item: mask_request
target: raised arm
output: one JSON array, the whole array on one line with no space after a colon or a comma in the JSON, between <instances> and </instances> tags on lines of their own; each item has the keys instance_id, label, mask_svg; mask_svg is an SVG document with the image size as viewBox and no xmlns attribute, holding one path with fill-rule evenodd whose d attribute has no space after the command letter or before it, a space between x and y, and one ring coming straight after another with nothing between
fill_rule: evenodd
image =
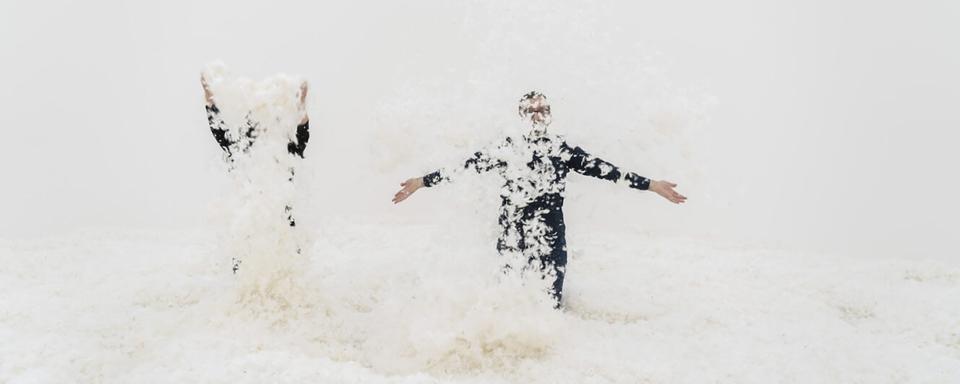
<instances>
[{"instance_id":1,"label":"raised arm","mask_svg":"<svg viewBox=\"0 0 960 384\"><path fill-rule=\"evenodd\" d=\"M485 150L481 150L476 152L459 166L437 170L424 176L412 178L405 181L401 184L402 189L396 193L392 201L398 203L404 200L422 187L430 187L452 181L459 175L466 171L472 170L478 173L483 173L504 165L504 162L491 156L491 151Z\"/></svg>"},{"instance_id":2,"label":"raised arm","mask_svg":"<svg viewBox=\"0 0 960 384\"><path fill-rule=\"evenodd\" d=\"M632 172L623 173L619 168L608 162L589 154L580 147L570 147L564 142L561 147L562 158L570 169L584 175L615 182L615 183L626 182L630 188L653 191L672 202L677 203L685 202L686 197L678 193L674 189L677 185L668 181L652 180Z\"/></svg>"},{"instance_id":3,"label":"raised arm","mask_svg":"<svg viewBox=\"0 0 960 384\"><path fill-rule=\"evenodd\" d=\"M301 83L298 95L299 97L299 104L298 108L301 114L301 118L296 130L295 136L288 144L288 151L289 153L303 158L305 149L310 136L309 131L309 117L307 113L305 102L308 90L308 85L306 81Z\"/></svg>"},{"instance_id":4,"label":"raised arm","mask_svg":"<svg viewBox=\"0 0 960 384\"><path fill-rule=\"evenodd\" d=\"M232 155L230 148L233 143L227 136L227 130L224 122L220 116L220 111L214 101L214 96L208 85L205 77L201 74L201 84L204 92L205 106L209 126L212 134L219 145L228 156Z\"/></svg>"},{"instance_id":5,"label":"raised arm","mask_svg":"<svg viewBox=\"0 0 960 384\"><path fill-rule=\"evenodd\" d=\"M209 107L214 105L213 94L209 88L209 86L204 75L201 73L201 83L204 93L206 105Z\"/></svg>"}]
</instances>

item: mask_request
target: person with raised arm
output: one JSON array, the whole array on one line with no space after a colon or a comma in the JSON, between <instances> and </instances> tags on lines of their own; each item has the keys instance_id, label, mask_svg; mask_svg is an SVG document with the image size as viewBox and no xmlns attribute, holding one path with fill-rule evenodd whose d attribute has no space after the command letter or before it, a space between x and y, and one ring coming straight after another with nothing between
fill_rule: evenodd
<instances>
[{"instance_id":1,"label":"person with raised arm","mask_svg":"<svg viewBox=\"0 0 960 384\"><path fill-rule=\"evenodd\" d=\"M224 152L224 159L229 164L228 171L232 171L236 157L248 152L262 133L263 125L251 118L251 113L247 114L240 125L240 129L230 129L221 116L221 112L215 101L216 97L210 88L205 76L201 74L201 83L204 93L206 113L210 130L214 138ZM295 132L286 146L286 153L277 155L286 155L303 158L307 143L309 139L309 118L305 106L308 88L306 81L300 83L297 93L298 110L301 115L298 120ZM291 228L296 225L293 213L292 202L288 202L284 207L284 215ZM236 274L243 261L235 257L232 261L232 271ZM295 169L290 164L288 181L292 183L294 179Z\"/></svg>"}]
</instances>

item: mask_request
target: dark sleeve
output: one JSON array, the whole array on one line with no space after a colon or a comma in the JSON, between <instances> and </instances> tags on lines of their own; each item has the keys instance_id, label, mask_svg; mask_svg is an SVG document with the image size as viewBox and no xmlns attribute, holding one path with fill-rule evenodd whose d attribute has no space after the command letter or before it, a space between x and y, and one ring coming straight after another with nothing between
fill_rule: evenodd
<instances>
[{"instance_id":1,"label":"dark sleeve","mask_svg":"<svg viewBox=\"0 0 960 384\"><path fill-rule=\"evenodd\" d=\"M217 142L225 152L230 153L230 147L233 143L227 137L227 132L224 121L219 116L220 111L215 104L205 106L208 119L208 123L213 136Z\"/></svg>"},{"instance_id":2,"label":"dark sleeve","mask_svg":"<svg viewBox=\"0 0 960 384\"><path fill-rule=\"evenodd\" d=\"M425 187L431 187L439 183L445 179L441 174L441 171L437 170L422 177L422 182Z\"/></svg>"},{"instance_id":3,"label":"dark sleeve","mask_svg":"<svg viewBox=\"0 0 960 384\"><path fill-rule=\"evenodd\" d=\"M295 141L291 141L288 145L288 152L295 155L299 156L303 159L305 148L309 139L309 121L297 126L297 129Z\"/></svg>"},{"instance_id":4,"label":"dark sleeve","mask_svg":"<svg viewBox=\"0 0 960 384\"><path fill-rule=\"evenodd\" d=\"M615 182L627 181L630 188L642 190L648 190L650 182L649 179L631 172L623 173L614 165L599 158L592 156L579 147L570 148L566 143L562 143L561 150L568 167L576 172L584 175Z\"/></svg>"},{"instance_id":5,"label":"dark sleeve","mask_svg":"<svg viewBox=\"0 0 960 384\"><path fill-rule=\"evenodd\" d=\"M487 151L477 151L460 166L449 170L444 169L438 170L423 176L422 180L425 187L431 187L443 182L448 182L457 175L467 170L472 170L478 173L483 173L504 165L506 164L501 160L492 158ZM507 143L511 141L508 138Z\"/></svg>"}]
</instances>

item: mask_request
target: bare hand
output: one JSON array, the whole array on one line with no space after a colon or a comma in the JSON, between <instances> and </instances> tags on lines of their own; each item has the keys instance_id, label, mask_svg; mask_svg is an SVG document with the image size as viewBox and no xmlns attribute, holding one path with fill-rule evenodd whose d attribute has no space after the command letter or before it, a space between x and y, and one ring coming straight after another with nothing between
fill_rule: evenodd
<instances>
[{"instance_id":1,"label":"bare hand","mask_svg":"<svg viewBox=\"0 0 960 384\"><path fill-rule=\"evenodd\" d=\"M392 201L395 204L401 202L407 198L423 186L423 182L422 178L412 178L405 181L401 184L402 189L395 194Z\"/></svg>"},{"instance_id":2,"label":"bare hand","mask_svg":"<svg viewBox=\"0 0 960 384\"><path fill-rule=\"evenodd\" d=\"M305 105L305 100L307 96L308 90L308 84L306 80L302 81L300 85L299 100L301 106Z\"/></svg>"},{"instance_id":3,"label":"bare hand","mask_svg":"<svg viewBox=\"0 0 960 384\"><path fill-rule=\"evenodd\" d=\"M207 105L212 105L214 104L213 99L213 95L209 88L209 86L204 75L202 73L201 75L201 82L204 92Z\"/></svg>"},{"instance_id":4,"label":"bare hand","mask_svg":"<svg viewBox=\"0 0 960 384\"><path fill-rule=\"evenodd\" d=\"M300 122L301 125L309 121L309 118L307 114L305 104L305 100L307 96L308 88L308 84L306 81L302 81L300 85L299 98L299 108L303 111L303 115Z\"/></svg>"},{"instance_id":5,"label":"bare hand","mask_svg":"<svg viewBox=\"0 0 960 384\"><path fill-rule=\"evenodd\" d=\"M669 181L655 180L650 182L649 190L654 192L674 203L678 204L685 202L687 198L674 190L674 188L678 185Z\"/></svg>"}]
</instances>

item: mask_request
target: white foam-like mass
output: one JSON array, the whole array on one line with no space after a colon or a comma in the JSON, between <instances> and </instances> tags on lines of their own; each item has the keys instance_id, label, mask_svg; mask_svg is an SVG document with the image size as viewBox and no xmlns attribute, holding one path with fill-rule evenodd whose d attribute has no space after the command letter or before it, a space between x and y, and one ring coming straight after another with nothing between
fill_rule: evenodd
<instances>
[{"instance_id":1,"label":"white foam-like mass","mask_svg":"<svg viewBox=\"0 0 960 384\"><path fill-rule=\"evenodd\" d=\"M191 279L179 279L189 291L173 301L196 306L198 318L181 326L216 333L210 341L221 338L241 349L280 349L270 356L286 360L285 344L299 352L336 361L352 361L381 374L440 374L515 369L526 362L548 356L562 331L562 315L552 309L553 303L540 284L527 284L498 274L502 261L489 257L489 243L479 247L468 257L471 274L465 277L463 259L445 257L446 251L431 249L423 239L436 229L420 227L395 228L359 227L350 219L323 229L314 242L288 224L285 206L296 205L296 182L289 182L291 168L301 166L299 158L290 155L286 149L304 112L299 106L299 79L279 74L258 82L234 75L217 62L204 71L229 139L241 143L249 137L247 130L255 126L250 143L238 145L223 167L232 180L217 203L216 240L190 260L194 270ZM258 377L261 356L231 364L251 377ZM140 305L169 305L170 301L152 295L134 299ZM231 275L229 262L234 258L242 260L237 275ZM259 339L260 331L283 336Z\"/></svg>"},{"instance_id":2,"label":"white foam-like mass","mask_svg":"<svg viewBox=\"0 0 960 384\"><path fill-rule=\"evenodd\" d=\"M289 225L289 218L295 205L295 170L302 159L287 152L288 143L295 140L297 127L305 113L300 101L301 79L281 74L258 81L234 75L220 61L208 65L204 71L204 76L219 112L215 117L217 128L226 130L226 138L234 144L229 147L230 155L223 154L232 184L222 193L219 209L221 234L218 251L223 261L240 260L238 277L242 299L280 307L298 304L300 294L297 281L307 260L303 250L306 240L300 230Z\"/></svg>"},{"instance_id":3,"label":"white foam-like mass","mask_svg":"<svg viewBox=\"0 0 960 384\"><path fill-rule=\"evenodd\" d=\"M405 77L407 83L364 99L376 126L312 126L313 133L356 131L349 159L333 158L310 141L305 162L286 156L285 148L301 111L295 110L298 79L279 75L260 82L241 78L215 64L206 71L231 135L242 139L241 123L249 116L261 121L262 136L246 155L237 156L216 204L215 226L199 232L94 231L35 240L0 238L0 383L759 383L950 383L960 376L960 264L955 260L891 259L783 251L696 237L673 238L652 233L671 217L659 197L586 179L571 182L567 212L570 253L565 289L566 311L555 312L540 288L501 278L495 249L496 201L501 184L495 177L470 175L441 190L422 191L399 207L388 206L397 181L456 162L517 129L516 99L533 88L548 93L554 105L553 128L593 154L644 176L676 178L693 203L722 188L743 188L726 182L693 194L699 154L687 146L712 98L672 85L652 53L634 44L635 35L597 29L578 9L587 3L479 2L471 5L466 27L482 40L467 53L471 71ZM291 164L306 173L320 164L350 167L350 174L371 179L322 178L308 194L330 199L332 189L376 195L382 206L357 197L335 199L316 211L298 210L297 185L286 181ZM316 222L307 239L288 228L283 207L292 200L295 216ZM244 261L238 275L230 273L230 258L240 255ZM412 60L396 72L413 74L422 63ZM360 207L376 215L359 217ZM220 151L210 139L209 152Z\"/></svg>"},{"instance_id":4,"label":"white foam-like mass","mask_svg":"<svg viewBox=\"0 0 960 384\"><path fill-rule=\"evenodd\" d=\"M215 262L220 255L215 237L195 233L93 232L36 241L0 241L0 298L0 383L104 382L111 383L193 382L202 383L585 383L758 383L781 382L812 383L949 383L960 374L960 310L951 299L960 295L960 264L929 261L851 258L753 248L701 239L655 237L628 228L613 232L590 230L578 232L568 271L566 313L557 313L536 300L543 294L522 295L522 287L498 282L479 245L441 225L413 227L359 224L347 218L324 230L310 249L313 259L299 283L297 306L270 308L236 298L236 278Z\"/></svg>"},{"instance_id":5,"label":"white foam-like mass","mask_svg":"<svg viewBox=\"0 0 960 384\"><path fill-rule=\"evenodd\" d=\"M607 223L571 219L564 313L555 311L540 288L501 278L492 234L476 235L480 216L471 205L430 210L456 212L421 225L382 217L325 216L309 241L300 241L287 225L282 210L296 190L287 180L287 166L300 165L284 151L299 112L295 109L296 79L280 77L257 83L211 69L210 82L226 121L241 122L249 111L266 125L262 136L246 155L237 157L217 204L219 215L210 233L90 232L39 240L0 239L0 383L142 383L165 382L216 383L771 383L947 383L960 376L960 305L960 266L956 262L853 257L766 249L703 238L672 238L649 233L656 216ZM461 201L495 200L500 180L471 175L442 191L422 191L412 198L422 201L462 193ZM426 105L400 97L384 109L430 128ZM443 148L442 139L460 139L467 144L444 150L453 162L477 148L467 133L441 134L429 148ZM402 151L388 153L382 164L415 168ZM229 259L239 254L245 259L237 276L230 272ZM388 138L416 140L413 130ZM325 156L308 148L306 157ZM334 128L314 125L314 132Z\"/></svg>"}]
</instances>

